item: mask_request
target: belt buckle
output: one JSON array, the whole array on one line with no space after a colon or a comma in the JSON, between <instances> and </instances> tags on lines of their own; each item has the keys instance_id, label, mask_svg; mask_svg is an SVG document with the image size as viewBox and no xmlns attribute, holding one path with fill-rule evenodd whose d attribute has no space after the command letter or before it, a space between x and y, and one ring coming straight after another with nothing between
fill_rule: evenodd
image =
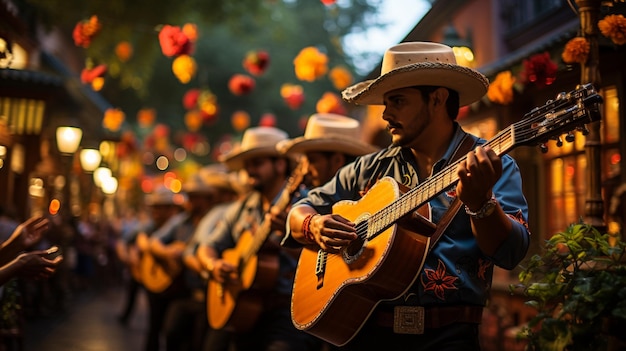
<instances>
[{"instance_id":1,"label":"belt buckle","mask_svg":"<svg viewBox=\"0 0 626 351\"><path fill-rule=\"evenodd\" d=\"M424 307L418 306L396 306L394 309L394 324L393 329L395 333L402 334L424 334Z\"/></svg>"}]
</instances>

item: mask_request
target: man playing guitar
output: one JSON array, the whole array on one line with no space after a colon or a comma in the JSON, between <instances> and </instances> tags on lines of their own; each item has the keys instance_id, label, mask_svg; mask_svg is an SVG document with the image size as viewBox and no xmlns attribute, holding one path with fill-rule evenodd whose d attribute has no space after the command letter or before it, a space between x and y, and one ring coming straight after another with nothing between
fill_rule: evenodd
<instances>
[{"instance_id":1,"label":"man playing guitar","mask_svg":"<svg viewBox=\"0 0 626 351\"><path fill-rule=\"evenodd\" d=\"M282 249L279 244L284 234L286 211L292 202L300 181L290 181L292 160L276 151L276 144L288 137L284 131L271 127L254 127L245 131L239 148L224 156L222 160L231 170L245 170L252 192L229 208L223 218L197 250L197 256L210 273L209 288L207 293L209 322L213 328L225 328L233 331L235 349L239 351L246 350L317 350L321 342L312 336L296 329L290 320L290 296L299 250Z\"/></svg>"},{"instance_id":2,"label":"man playing guitar","mask_svg":"<svg viewBox=\"0 0 626 351\"><path fill-rule=\"evenodd\" d=\"M529 244L529 233L526 225L527 205L522 192L519 170L511 156L499 157L491 148L478 146L485 142L464 132L455 120L459 107L479 100L487 91L488 81L481 73L457 65L451 48L439 43L401 43L385 52L380 78L351 86L343 92L344 99L352 103L386 105L382 117L387 122L393 145L376 153L363 156L339 171L330 182L311 190L305 198L293 206L288 217L289 237L308 247L302 253L294 282L293 319L298 329L308 331L348 350L479 350L478 327L491 283L494 264L511 270L524 258ZM454 173L460 181L436 192L417 212L412 203L392 201L400 194L429 181L452 160L467 139L471 143ZM438 231L428 224L444 222L446 212L457 197L465 208L448 220L442 236L429 248L430 240ZM393 221L394 214L409 208L408 215ZM323 249L316 266L316 250L308 250L311 246ZM309 269L304 267L308 256L314 257ZM318 303L318 296L328 296L327 302ZM420 235L421 228L431 230ZM334 291L324 291L334 286Z\"/></svg>"}]
</instances>

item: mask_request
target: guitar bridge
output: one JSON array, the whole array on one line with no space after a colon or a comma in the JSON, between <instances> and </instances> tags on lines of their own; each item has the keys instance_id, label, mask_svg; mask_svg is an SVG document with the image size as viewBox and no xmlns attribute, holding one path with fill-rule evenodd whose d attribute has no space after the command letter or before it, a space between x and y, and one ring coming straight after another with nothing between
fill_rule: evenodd
<instances>
[{"instance_id":1,"label":"guitar bridge","mask_svg":"<svg viewBox=\"0 0 626 351\"><path fill-rule=\"evenodd\" d=\"M324 278L328 253L322 250L318 250L316 264L315 274L317 277L317 289L320 289L323 285Z\"/></svg>"}]
</instances>

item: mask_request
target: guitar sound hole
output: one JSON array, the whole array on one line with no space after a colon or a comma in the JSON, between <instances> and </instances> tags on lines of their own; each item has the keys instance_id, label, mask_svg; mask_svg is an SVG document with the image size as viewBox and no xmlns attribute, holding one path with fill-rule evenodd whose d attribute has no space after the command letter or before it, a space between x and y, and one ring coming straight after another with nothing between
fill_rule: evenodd
<instances>
[{"instance_id":1,"label":"guitar sound hole","mask_svg":"<svg viewBox=\"0 0 626 351\"><path fill-rule=\"evenodd\" d=\"M355 261L362 253L365 246L366 241L361 237L356 238L351 244L344 248L343 253L343 257L345 261L349 264Z\"/></svg>"}]
</instances>

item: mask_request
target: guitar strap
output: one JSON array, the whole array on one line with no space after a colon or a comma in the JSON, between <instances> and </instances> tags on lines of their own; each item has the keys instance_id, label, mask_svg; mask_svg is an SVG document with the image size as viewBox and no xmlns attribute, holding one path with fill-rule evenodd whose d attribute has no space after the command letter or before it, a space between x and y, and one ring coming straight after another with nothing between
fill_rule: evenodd
<instances>
[{"instance_id":1,"label":"guitar strap","mask_svg":"<svg viewBox=\"0 0 626 351\"><path fill-rule=\"evenodd\" d=\"M432 249L443 234L452 220L458 212L462 204L462 203L457 196L452 202L447 210L437 224L435 231L431 236L430 241L429 251L433 250ZM448 161L447 165L451 164L465 155L474 148L475 142L469 134L466 134L454 153Z\"/></svg>"}]
</instances>

